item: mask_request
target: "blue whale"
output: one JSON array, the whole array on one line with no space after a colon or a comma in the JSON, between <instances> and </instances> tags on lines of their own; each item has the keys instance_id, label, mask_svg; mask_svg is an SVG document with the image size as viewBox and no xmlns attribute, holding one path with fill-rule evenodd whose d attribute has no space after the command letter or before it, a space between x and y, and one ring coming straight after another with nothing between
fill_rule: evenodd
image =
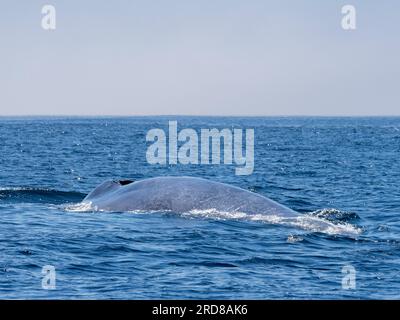
<instances>
[{"instance_id":1,"label":"blue whale","mask_svg":"<svg viewBox=\"0 0 400 320\"><path fill-rule=\"evenodd\" d=\"M337 225L329 221L313 216L301 214L262 195L233 186L201 178L189 177L176 177L169 176L145 179L134 182L129 180L115 181L105 181L86 196L81 204L93 211L112 211L116 212L133 211L171 211L175 213L186 213L194 211L204 211L221 212L233 214L239 213L251 220L260 220L274 223L285 224L309 230L331 233L359 233L352 227Z\"/></svg>"},{"instance_id":2,"label":"blue whale","mask_svg":"<svg viewBox=\"0 0 400 320\"><path fill-rule=\"evenodd\" d=\"M86 203L90 202L92 206L95 210L113 211L171 211L179 213L186 212L193 210L212 210L227 212L241 212L249 214L267 214L291 216L297 215L296 212L274 201L256 193L252 192L233 186L200 178L188 177L156 177L133 182L128 180L118 181L106 181L100 185L87 195L83 202Z\"/></svg>"}]
</instances>

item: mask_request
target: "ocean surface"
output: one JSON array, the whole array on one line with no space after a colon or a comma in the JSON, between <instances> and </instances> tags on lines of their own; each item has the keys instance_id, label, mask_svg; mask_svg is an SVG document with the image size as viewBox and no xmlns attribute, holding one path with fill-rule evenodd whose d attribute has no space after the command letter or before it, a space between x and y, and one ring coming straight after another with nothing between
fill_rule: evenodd
<instances>
[{"instance_id":1,"label":"ocean surface","mask_svg":"<svg viewBox=\"0 0 400 320\"><path fill-rule=\"evenodd\" d=\"M377 118L251 117L197 117L67 118L28 117L24 118L0 118L0 299L399 299L400 292L400 117ZM89 210L76 210L76 205L96 186L108 179L141 179L165 175L201 177L230 184L262 194L305 215L319 217L356 232L351 236L337 232L326 233L268 221L212 213L182 214L171 212L93 212ZM178 129L225 128L255 128L255 165L253 175L235 176L235 165L149 165L146 160L146 133L153 128L168 129L168 120L178 120ZM47 265L55 267L55 290L45 289L42 268Z\"/></svg>"}]
</instances>

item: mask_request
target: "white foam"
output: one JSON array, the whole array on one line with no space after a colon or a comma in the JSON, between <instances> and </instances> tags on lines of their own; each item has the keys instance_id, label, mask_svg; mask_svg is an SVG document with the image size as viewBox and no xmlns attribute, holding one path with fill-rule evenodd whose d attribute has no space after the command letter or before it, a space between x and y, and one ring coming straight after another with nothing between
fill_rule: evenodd
<instances>
[{"instance_id":1,"label":"white foam","mask_svg":"<svg viewBox=\"0 0 400 320\"><path fill-rule=\"evenodd\" d=\"M250 221L294 227L313 232L319 232L331 235L347 235L356 236L362 233L362 229L351 224L347 223L335 223L311 214L300 214L294 217L288 217L279 215L249 214L243 212L231 211L233 212L223 211L219 211L215 209L209 209L205 210L193 210L179 215L190 218L210 218L218 220L235 220ZM67 206L65 210L73 212L83 212L104 211L106 210L100 210L90 202L83 202L76 204ZM159 212L161 211L151 211L153 212L139 210L129 211L129 212L138 214Z\"/></svg>"},{"instance_id":2,"label":"white foam","mask_svg":"<svg viewBox=\"0 0 400 320\"><path fill-rule=\"evenodd\" d=\"M293 243L300 242L304 240L302 237L295 235L289 235L287 239L288 244L289 243Z\"/></svg>"},{"instance_id":3,"label":"white foam","mask_svg":"<svg viewBox=\"0 0 400 320\"><path fill-rule=\"evenodd\" d=\"M75 204L66 206L65 209L66 211L73 212L86 212L99 211L97 207L92 205L92 202L83 202Z\"/></svg>"},{"instance_id":4,"label":"white foam","mask_svg":"<svg viewBox=\"0 0 400 320\"><path fill-rule=\"evenodd\" d=\"M64 207L65 210L69 212L83 212L81 213L88 212L110 212L110 211L102 209L100 209L96 206L90 201L87 201L79 203L70 205ZM135 210L126 211L129 213L142 214L146 214L159 212L161 211L153 211Z\"/></svg>"},{"instance_id":5,"label":"white foam","mask_svg":"<svg viewBox=\"0 0 400 320\"><path fill-rule=\"evenodd\" d=\"M277 215L254 214L254 215L241 212L230 212L218 211L214 209L209 209L207 210L193 210L187 213L184 213L183 216L190 217L198 217L211 218L220 220L231 219L236 220L255 221L265 223L281 225L300 228L306 230L314 232L320 232L332 235L359 235L362 231L362 229L348 223L340 223L336 224L327 220L307 214L296 216L298 217L288 217Z\"/></svg>"}]
</instances>

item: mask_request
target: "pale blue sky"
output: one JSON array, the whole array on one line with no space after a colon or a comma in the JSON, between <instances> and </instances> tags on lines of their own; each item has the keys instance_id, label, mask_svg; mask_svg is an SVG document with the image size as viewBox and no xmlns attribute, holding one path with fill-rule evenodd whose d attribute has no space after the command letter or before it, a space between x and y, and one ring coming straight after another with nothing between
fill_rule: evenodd
<instances>
[{"instance_id":1,"label":"pale blue sky","mask_svg":"<svg viewBox=\"0 0 400 320\"><path fill-rule=\"evenodd\" d=\"M400 1L370 0L357 1L275 0L212 0L74 1L2 0L0 6L0 115L133 115L176 114L209 115L400 115ZM45 32L41 27L41 9L44 4L53 4L57 11L57 30ZM341 6L351 4L357 8L357 31L344 31L341 27Z\"/></svg>"}]
</instances>

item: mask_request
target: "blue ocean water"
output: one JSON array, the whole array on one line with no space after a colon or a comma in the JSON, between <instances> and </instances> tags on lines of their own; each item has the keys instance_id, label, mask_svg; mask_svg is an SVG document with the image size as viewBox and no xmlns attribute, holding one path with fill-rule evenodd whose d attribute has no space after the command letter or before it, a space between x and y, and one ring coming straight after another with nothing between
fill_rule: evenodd
<instances>
[{"instance_id":1,"label":"blue ocean water","mask_svg":"<svg viewBox=\"0 0 400 320\"><path fill-rule=\"evenodd\" d=\"M400 118L320 118L286 117L252 118L216 117L42 118L0 118L0 298L21 299L31 298L46 299L110 299L299 299L384 299L400 297L400 188ZM69 210L70 206L81 201L88 192L105 180L129 178L138 179L167 175L183 175L201 177L234 185L260 193L304 214L315 215L339 224L345 224L363 231L356 237L315 232L278 224L208 216L184 216L169 212L137 213L84 212ZM153 128L167 128L169 120L178 120L178 128L255 128L255 170L251 176L235 176L233 165L177 165L157 166L147 164L145 155L148 144L145 140L146 132ZM42 268L47 264L56 268L56 290L42 289ZM341 269L351 265L355 271L355 289L346 289L341 285L346 274Z\"/></svg>"}]
</instances>

